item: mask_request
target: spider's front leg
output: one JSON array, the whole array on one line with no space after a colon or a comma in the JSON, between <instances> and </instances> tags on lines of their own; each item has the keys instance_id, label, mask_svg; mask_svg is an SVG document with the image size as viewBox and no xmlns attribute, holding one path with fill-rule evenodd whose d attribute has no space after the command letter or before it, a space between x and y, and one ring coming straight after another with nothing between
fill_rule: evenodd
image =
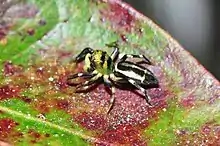
<instances>
[{"instance_id":1,"label":"spider's front leg","mask_svg":"<svg viewBox=\"0 0 220 146\"><path fill-rule=\"evenodd\" d=\"M107 111L107 114L109 114L113 107L115 100L115 87L111 86L110 89L111 87L111 97L109 103L110 104Z\"/></svg>"},{"instance_id":2,"label":"spider's front leg","mask_svg":"<svg viewBox=\"0 0 220 146\"><path fill-rule=\"evenodd\" d=\"M114 62L117 57L118 57L119 53L119 48L117 42L113 42L109 44L106 44L107 47L111 47L114 48L114 49L111 55L111 58Z\"/></svg>"},{"instance_id":3,"label":"spider's front leg","mask_svg":"<svg viewBox=\"0 0 220 146\"><path fill-rule=\"evenodd\" d=\"M76 62L78 62L76 63L83 61L85 58L87 54L92 54L94 51L92 48L88 47L84 49L71 61Z\"/></svg>"},{"instance_id":4,"label":"spider's front leg","mask_svg":"<svg viewBox=\"0 0 220 146\"><path fill-rule=\"evenodd\" d=\"M77 83L71 82L71 80L82 77L83 78L92 78L92 77L96 75L94 74L93 74L85 72L82 72L78 73L71 75L67 78L67 84L71 86L75 86L80 84L81 83Z\"/></svg>"},{"instance_id":5,"label":"spider's front leg","mask_svg":"<svg viewBox=\"0 0 220 146\"><path fill-rule=\"evenodd\" d=\"M128 58L138 58L143 59L139 62L143 62L142 61L147 64L151 65L152 64L149 59L145 56L143 55L139 55L125 54L123 55L119 54L119 62L123 62Z\"/></svg>"},{"instance_id":6,"label":"spider's front leg","mask_svg":"<svg viewBox=\"0 0 220 146\"><path fill-rule=\"evenodd\" d=\"M115 87L113 85L112 80L109 79L111 79L111 75L113 75L115 74L111 74L109 75L104 75L103 78L105 85L105 86L110 88L111 90L111 97L109 102L109 106L107 110L107 114L109 114L113 107L115 100Z\"/></svg>"},{"instance_id":7,"label":"spider's front leg","mask_svg":"<svg viewBox=\"0 0 220 146\"><path fill-rule=\"evenodd\" d=\"M93 77L89 79L91 80L86 81L83 83L77 85L76 88L76 92L79 92L83 90L87 90L90 86L91 85L95 84L100 78L101 80L102 74L98 73L99 74L93 74Z\"/></svg>"}]
</instances>

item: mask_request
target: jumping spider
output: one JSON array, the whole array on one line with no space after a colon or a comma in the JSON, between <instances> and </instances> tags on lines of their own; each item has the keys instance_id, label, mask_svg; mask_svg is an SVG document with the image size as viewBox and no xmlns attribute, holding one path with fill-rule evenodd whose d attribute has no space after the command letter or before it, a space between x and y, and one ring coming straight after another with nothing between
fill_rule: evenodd
<instances>
[{"instance_id":1,"label":"jumping spider","mask_svg":"<svg viewBox=\"0 0 220 146\"><path fill-rule=\"evenodd\" d=\"M119 49L117 43L106 44L108 47L112 47L115 49L109 57L106 51L100 50L94 50L88 47L83 50L78 54L74 60L74 62L78 63L84 60L85 62L84 68L84 72L77 73L69 76L67 80L69 85L76 85L76 91L88 89L91 85L96 84L98 80L102 80L105 84L107 86L111 89L111 95L110 104L107 113L109 113L113 106L115 98L115 85L124 85L128 84L132 85L141 91L144 95L147 103L151 106L150 100L152 99L148 95L145 89L154 88L158 88L159 84L157 79L152 72L145 67L138 64L140 63L135 63L130 61L126 61L127 58L138 58L148 65L152 65L150 61L143 55L135 55L123 54L119 53ZM79 77L90 79L82 83L77 84L77 85L70 82L69 81Z\"/></svg>"}]
</instances>

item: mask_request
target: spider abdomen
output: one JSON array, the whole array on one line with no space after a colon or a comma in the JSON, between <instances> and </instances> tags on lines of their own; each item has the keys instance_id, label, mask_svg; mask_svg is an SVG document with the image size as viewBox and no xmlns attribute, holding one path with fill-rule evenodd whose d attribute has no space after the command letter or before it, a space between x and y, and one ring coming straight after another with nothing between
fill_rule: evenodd
<instances>
[{"instance_id":1,"label":"spider abdomen","mask_svg":"<svg viewBox=\"0 0 220 146\"><path fill-rule=\"evenodd\" d=\"M123 61L125 62L119 62L115 67L115 74L120 74L118 75L123 76L128 79L132 79L136 81L139 84L143 86L145 86L158 85L158 81L157 79L152 72L148 69L142 66L133 63L128 61Z\"/></svg>"}]
</instances>

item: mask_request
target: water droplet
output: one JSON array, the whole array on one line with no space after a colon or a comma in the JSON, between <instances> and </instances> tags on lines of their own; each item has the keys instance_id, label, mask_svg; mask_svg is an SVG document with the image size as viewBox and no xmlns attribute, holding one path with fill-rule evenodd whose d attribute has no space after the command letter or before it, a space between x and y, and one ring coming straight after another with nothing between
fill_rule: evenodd
<instances>
[{"instance_id":1,"label":"water droplet","mask_svg":"<svg viewBox=\"0 0 220 146\"><path fill-rule=\"evenodd\" d=\"M48 80L52 82L54 81L54 78L53 77L49 77Z\"/></svg>"}]
</instances>

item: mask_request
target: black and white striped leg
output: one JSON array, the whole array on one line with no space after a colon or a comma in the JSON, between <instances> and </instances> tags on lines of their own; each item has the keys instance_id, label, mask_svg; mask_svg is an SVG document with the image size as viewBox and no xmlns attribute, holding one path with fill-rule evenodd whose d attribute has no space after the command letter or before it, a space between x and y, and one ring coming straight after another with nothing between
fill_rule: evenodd
<instances>
[{"instance_id":1,"label":"black and white striped leg","mask_svg":"<svg viewBox=\"0 0 220 146\"><path fill-rule=\"evenodd\" d=\"M110 75L105 75L104 74L103 79L105 83L105 86L110 87L111 91L111 96L109 106L107 112L108 115L109 113L113 107L115 99L115 87L113 87L113 85L110 79ZM114 75L113 73L112 75Z\"/></svg>"},{"instance_id":2,"label":"black and white striped leg","mask_svg":"<svg viewBox=\"0 0 220 146\"><path fill-rule=\"evenodd\" d=\"M128 81L133 85L140 90L141 90L141 91L145 96L146 101L148 105L152 106L152 104L150 102L151 99L149 95L148 95L146 90L137 84L134 80L130 79Z\"/></svg>"},{"instance_id":3,"label":"black and white striped leg","mask_svg":"<svg viewBox=\"0 0 220 146\"><path fill-rule=\"evenodd\" d=\"M115 47L114 50L111 55L111 59L114 61L117 57L119 54L119 48Z\"/></svg>"},{"instance_id":4,"label":"black and white striped leg","mask_svg":"<svg viewBox=\"0 0 220 146\"><path fill-rule=\"evenodd\" d=\"M109 106L107 112L107 114L109 114L113 107L115 100L115 87L111 87L111 97L109 102Z\"/></svg>"},{"instance_id":5,"label":"black and white striped leg","mask_svg":"<svg viewBox=\"0 0 220 146\"><path fill-rule=\"evenodd\" d=\"M76 85L80 83L76 83L70 81L72 80L80 77L86 78L90 78L96 75L96 74L87 73L85 72L80 72L82 73L77 73L69 76L67 79L67 84L70 85Z\"/></svg>"},{"instance_id":6,"label":"black and white striped leg","mask_svg":"<svg viewBox=\"0 0 220 146\"><path fill-rule=\"evenodd\" d=\"M114 50L111 55L111 59L114 61L117 57L119 54L119 50L117 42L113 42L109 44L106 44L107 47L111 47L115 49Z\"/></svg>"},{"instance_id":7,"label":"black and white striped leg","mask_svg":"<svg viewBox=\"0 0 220 146\"><path fill-rule=\"evenodd\" d=\"M150 65L152 64L148 58L143 55L134 55L130 54L126 54L122 56L119 55L120 62L122 62L126 60L128 58L138 58L142 59L143 62Z\"/></svg>"},{"instance_id":8,"label":"black and white striped leg","mask_svg":"<svg viewBox=\"0 0 220 146\"><path fill-rule=\"evenodd\" d=\"M77 84L76 91L77 92L83 90L85 90L89 88L90 86L91 85L95 83L96 83L96 81L100 79L102 76L102 74L96 74L95 76L90 79L90 80L85 82L78 85Z\"/></svg>"},{"instance_id":9,"label":"black and white striped leg","mask_svg":"<svg viewBox=\"0 0 220 146\"><path fill-rule=\"evenodd\" d=\"M112 74L109 75L109 79L112 80L110 81L115 83L113 84L119 84L121 82L118 82L124 80L124 78L115 76L116 75L112 73Z\"/></svg>"},{"instance_id":10,"label":"black and white striped leg","mask_svg":"<svg viewBox=\"0 0 220 146\"><path fill-rule=\"evenodd\" d=\"M94 53L93 52L93 49L88 47L84 49L76 56L76 58L71 61L76 62L80 62L84 60L86 55L89 53L90 54Z\"/></svg>"}]
</instances>

